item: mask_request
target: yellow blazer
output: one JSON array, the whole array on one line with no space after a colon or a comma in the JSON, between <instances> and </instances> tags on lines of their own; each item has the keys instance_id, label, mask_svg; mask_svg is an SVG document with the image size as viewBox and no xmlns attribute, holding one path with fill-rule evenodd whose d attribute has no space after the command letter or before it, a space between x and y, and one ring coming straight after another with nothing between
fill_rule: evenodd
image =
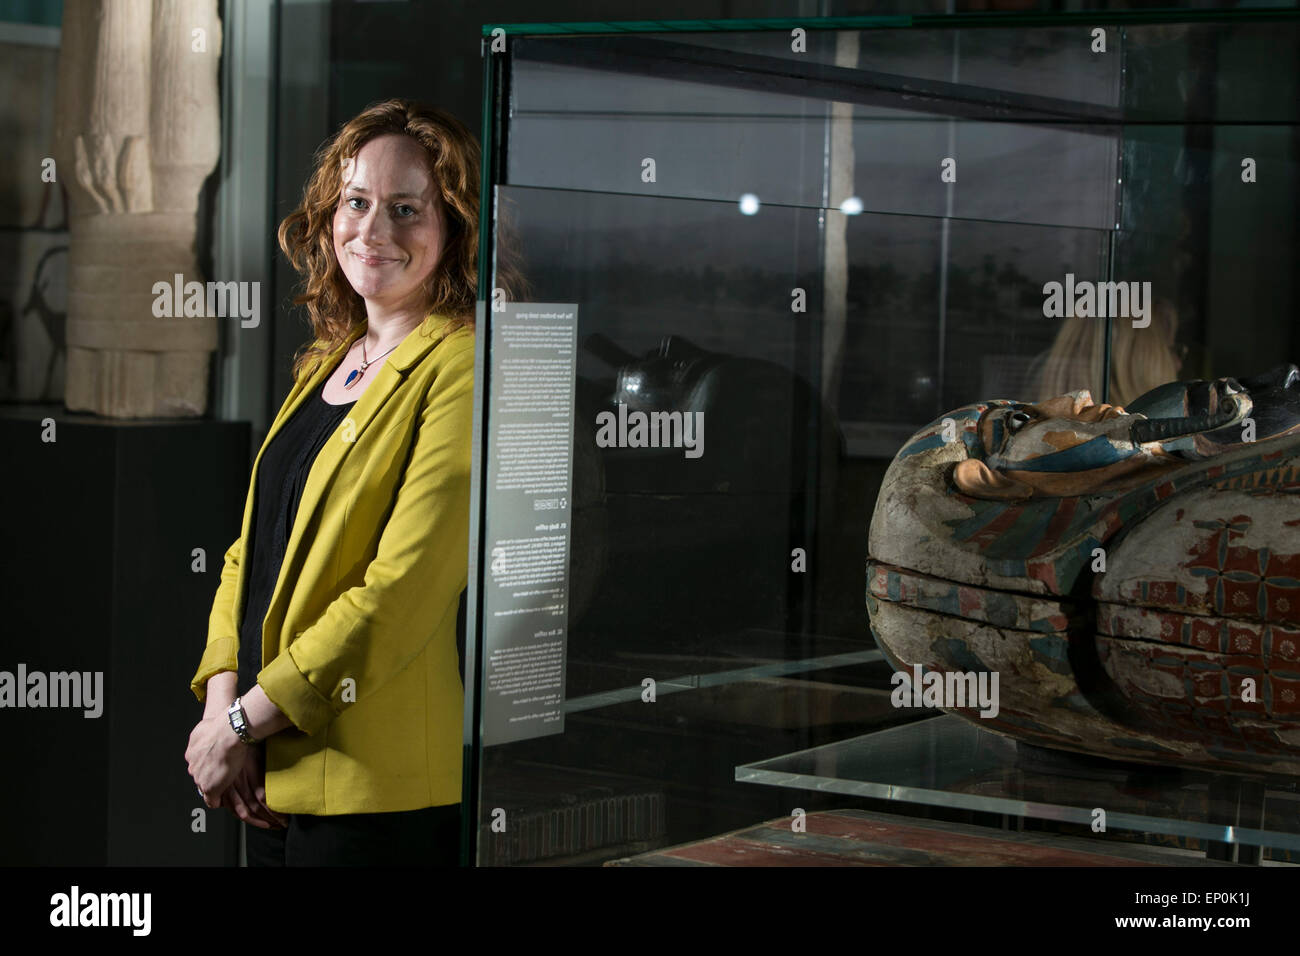
<instances>
[{"instance_id":1,"label":"yellow blazer","mask_svg":"<svg viewBox=\"0 0 1300 956\"><path fill-rule=\"evenodd\" d=\"M448 319L434 315L409 336L382 363L367 370L375 378L316 457L305 486L262 630L263 666L257 683L294 724L265 741L267 805L278 812L323 814L400 811L456 803L461 799L463 696L456 645L458 599L467 582L474 345L474 332L464 328L446 334ZM240 537L228 548L210 616L206 649L190 687L202 702L210 676L238 668L239 612L247 570L241 559L249 538L257 470L266 447L301 403L315 397L350 345L364 332L364 324L312 371L305 369L277 414L253 466Z\"/></svg>"}]
</instances>

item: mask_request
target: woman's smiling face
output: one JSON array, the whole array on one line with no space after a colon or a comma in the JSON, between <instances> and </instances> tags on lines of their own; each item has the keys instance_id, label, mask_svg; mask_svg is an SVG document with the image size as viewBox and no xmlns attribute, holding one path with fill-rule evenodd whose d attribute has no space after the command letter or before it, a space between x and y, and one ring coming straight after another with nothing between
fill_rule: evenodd
<instances>
[{"instance_id":1,"label":"woman's smiling face","mask_svg":"<svg viewBox=\"0 0 1300 956\"><path fill-rule=\"evenodd\" d=\"M343 161L341 193L333 221L333 248L345 276L370 309L378 305L386 311L409 308L417 311L425 307L427 283L439 263L446 234L446 220L439 194L427 169L424 149L407 136L392 134L369 140L354 158Z\"/></svg>"}]
</instances>

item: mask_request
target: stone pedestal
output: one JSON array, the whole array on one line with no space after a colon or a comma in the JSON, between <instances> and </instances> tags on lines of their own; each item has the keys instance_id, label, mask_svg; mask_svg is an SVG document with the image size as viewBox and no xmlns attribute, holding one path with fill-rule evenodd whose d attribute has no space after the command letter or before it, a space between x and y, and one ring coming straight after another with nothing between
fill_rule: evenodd
<instances>
[{"instance_id":1,"label":"stone pedestal","mask_svg":"<svg viewBox=\"0 0 1300 956\"><path fill-rule=\"evenodd\" d=\"M0 708L5 784L0 790L0 819L6 821L0 863L11 865L234 865L238 846L238 821L226 810L206 810L206 832L193 832L194 811L203 807L183 760L189 733L203 712L188 687L206 644L207 622L226 549L238 534L249 477L251 432L249 422L114 421L94 416L70 415L55 406L0 407L0 440L10 452L12 500L0 569L10 601L8 618L0 633L0 671L102 673L101 716L85 717L82 707ZM56 420L56 442L41 441L45 417ZM195 569L195 548L203 549L207 567Z\"/></svg>"}]
</instances>

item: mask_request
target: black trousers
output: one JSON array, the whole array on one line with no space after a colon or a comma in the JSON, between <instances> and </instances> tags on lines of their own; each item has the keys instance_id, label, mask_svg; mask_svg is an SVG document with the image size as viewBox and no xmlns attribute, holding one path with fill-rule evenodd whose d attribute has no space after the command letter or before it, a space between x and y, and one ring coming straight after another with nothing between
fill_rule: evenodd
<instances>
[{"instance_id":1,"label":"black trousers","mask_svg":"<svg viewBox=\"0 0 1300 956\"><path fill-rule=\"evenodd\" d=\"M248 866L457 866L460 861L460 803L411 811L323 816L307 814L287 814L288 827L284 829L264 829L244 824Z\"/></svg>"}]
</instances>

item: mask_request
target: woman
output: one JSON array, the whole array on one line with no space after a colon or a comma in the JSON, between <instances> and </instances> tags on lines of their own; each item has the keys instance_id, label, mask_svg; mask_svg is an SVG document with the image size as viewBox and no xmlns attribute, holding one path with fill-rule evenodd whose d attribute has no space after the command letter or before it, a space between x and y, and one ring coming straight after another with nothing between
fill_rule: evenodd
<instances>
[{"instance_id":1,"label":"woman","mask_svg":"<svg viewBox=\"0 0 1300 956\"><path fill-rule=\"evenodd\" d=\"M447 113L394 99L365 109L322 148L301 204L278 229L281 248L305 278L304 295L315 340L294 360L294 383L254 463L241 534L227 552L210 619L207 647L191 686L206 710L190 737L185 759L207 807L227 807L245 822L249 865L458 863L463 694L456 643L458 599L467 582L468 535L480 149L464 125Z\"/></svg>"}]
</instances>

